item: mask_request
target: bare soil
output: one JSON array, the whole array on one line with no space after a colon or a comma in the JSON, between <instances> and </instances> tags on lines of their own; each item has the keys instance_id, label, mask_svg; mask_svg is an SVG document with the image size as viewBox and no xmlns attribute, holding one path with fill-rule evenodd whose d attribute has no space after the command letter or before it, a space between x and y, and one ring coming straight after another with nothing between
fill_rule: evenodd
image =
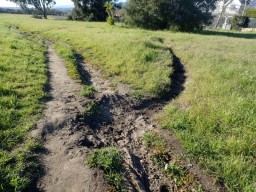
<instances>
[{"instance_id":1,"label":"bare soil","mask_svg":"<svg viewBox=\"0 0 256 192\"><path fill-rule=\"evenodd\" d=\"M48 53L49 61L48 65L49 71L49 93L51 98L46 104L44 112L44 118L37 123L37 128L32 131L32 136L36 138L43 138L44 142L45 152L40 154L40 157L43 168L36 187L33 191L62 192L68 192L111 191L111 189L104 179L102 172L97 169L90 169L86 163L85 159L93 150L107 146L114 146L123 151L124 161L126 172L125 177L127 182L126 187L126 191L178 191L173 185L173 183L162 170L155 166L151 160L149 151L145 147L141 138L146 131L153 131L165 138L169 145L173 155L185 153L185 151L173 135L164 130L157 129L157 124L153 116L161 111L163 106L182 92L184 88L184 83L186 78L184 69L178 58L174 54L174 72L171 78L173 83L171 88L172 92L166 94L165 98L161 100L155 100L139 101L129 96L129 87L119 84L116 89L111 88L111 80L103 80L100 72L95 70L88 64L77 54L77 60L80 72L85 82L94 86L97 91L94 98L83 98L78 96L83 86L70 79L64 66L64 61L58 56L49 44ZM206 191L219 191L219 189L214 183L212 179L201 171L200 167L193 162L184 161L184 166L195 175L199 182ZM89 114L86 110L86 106L93 101L95 108L95 112Z\"/></svg>"}]
</instances>

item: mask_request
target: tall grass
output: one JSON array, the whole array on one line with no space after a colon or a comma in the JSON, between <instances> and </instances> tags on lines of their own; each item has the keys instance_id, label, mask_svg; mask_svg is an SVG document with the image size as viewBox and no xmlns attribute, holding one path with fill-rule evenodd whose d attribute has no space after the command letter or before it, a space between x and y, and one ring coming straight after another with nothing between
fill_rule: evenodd
<instances>
[{"instance_id":1,"label":"tall grass","mask_svg":"<svg viewBox=\"0 0 256 192\"><path fill-rule=\"evenodd\" d=\"M9 29L0 21L0 76L0 191L19 191L25 188L30 183L28 170L31 170L37 165L30 161L31 156L33 151L37 145L37 143L30 141L26 134L33 126L36 120L39 116L42 108L40 101L45 95L43 91L43 87L46 82L46 76L45 59L44 55L45 49L40 40L37 40L37 44L26 39L21 35L15 33L10 29Z\"/></svg>"}]
</instances>

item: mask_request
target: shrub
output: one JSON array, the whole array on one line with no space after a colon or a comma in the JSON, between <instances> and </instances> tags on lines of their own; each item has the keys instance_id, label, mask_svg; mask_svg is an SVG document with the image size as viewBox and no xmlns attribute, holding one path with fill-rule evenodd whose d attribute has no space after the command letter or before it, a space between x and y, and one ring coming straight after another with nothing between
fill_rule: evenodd
<instances>
[{"instance_id":1,"label":"shrub","mask_svg":"<svg viewBox=\"0 0 256 192\"><path fill-rule=\"evenodd\" d=\"M234 16L232 20L231 21L231 25L233 30L241 30L241 28L247 28L250 20L249 21L249 17L245 16Z\"/></svg>"},{"instance_id":2,"label":"shrub","mask_svg":"<svg viewBox=\"0 0 256 192\"><path fill-rule=\"evenodd\" d=\"M245 14L247 17L256 18L256 8L247 8L245 12Z\"/></svg>"},{"instance_id":3,"label":"shrub","mask_svg":"<svg viewBox=\"0 0 256 192\"><path fill-rule=\"evenodd\" d=\"M42 16L39 15L34 13L33 15L32 13L32 17L36 19L42 19Z\"/></svg>"},{"instance_id":4,"label":"shrub","mask_svg":"<svg viewBox=\"0 0 256 192\"><path fill-rule=\"evenodd\" d=\"M202 2L203 7L199 6L199 0L176 0L172 1L168 0L130 0L126 8L127 13L125 18L125 22L129 25L136 27L141 27L141 28L157 30L162 29L170 29L182 31L188 31L201 30L203 25L208 24L212 18L210 13L207 8L202 8L205 6Z\"/></svg>"},{"instance_id":5,"label":"shrub","mask_svg":"<svg viewBox=\"0 0 256 192\"><path fill-rule=\"evenodd\" d=\"M113 18L109 17L107 17L107 23L111 25L114 25L115 24L115 20Z\"/></svg>"}]
</instances>

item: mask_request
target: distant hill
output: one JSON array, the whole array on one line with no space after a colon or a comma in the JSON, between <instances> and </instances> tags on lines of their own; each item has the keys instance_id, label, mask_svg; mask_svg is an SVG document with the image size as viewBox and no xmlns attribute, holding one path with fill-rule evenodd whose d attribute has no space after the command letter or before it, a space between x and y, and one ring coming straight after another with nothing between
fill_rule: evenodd
<instances>
[{"instance_id":1,"label":"distant hill","mask_svg":"<svg viewBox=\"0 0 256 192\"><path fill-rule=\"evenodd\" d=\"M55 6L50 10L61 12L62 12L62 14L65 13L70 13L72 10L74 6L70 5L57 5ZM23 13L23 11L18 7L1 7L0 5L0 13ZM60 13L59 14L61 15Z\"/></svg>"},{"instance_id":2,"label":"distant hill","mask_svg":"<svg viewBox=\"0 0 256 192\"><path fill-rule=\"evenodd\" d=\"M74 6L70 5L57 5L52 8L52 9L67 13L70 13L72 10Z\"/></svg>"},{"instance_id":3,"label":"distant hill","mask_svg":"<svg viewBox=\"0 0 256 192\"><path fill-rule=\"evenodd\" d=\"M2 7L0 4L0 8L4 9L8 9L19 10L21 8L17 7Z\"/></svg>"}]
</instances>

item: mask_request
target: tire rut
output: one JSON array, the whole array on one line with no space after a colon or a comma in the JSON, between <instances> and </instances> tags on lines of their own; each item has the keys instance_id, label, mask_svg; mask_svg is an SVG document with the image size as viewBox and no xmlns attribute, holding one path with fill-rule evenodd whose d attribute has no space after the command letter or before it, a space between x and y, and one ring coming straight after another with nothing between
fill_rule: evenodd
<instances>
[{"instance_id":1,"label":"tire rut","mask_svg":"<svg viewBox=\"0 0 256 192\"><path fill-rule=\"evenodd\" d=\"M43 139L44 143L45 153L40 155L40 160L44 170L40 173L39 180L36 187L32 191L66 192L78 192L103 191L108 186L104 180L103 175L97 170L93 170L88 167L85 162L85 159L89 152L88 148L80 148L79 145L83 133L79 131L75 132L72 131L74 126L76 126L75 122L78 115L81 111L85 102L84 98L77 97L82 88L82 86L70 79L64 66L64 62L55 52L50 44L48 47L48 53L49 87L50 100L46 104L44 112L44 118L37 122L37 129L33 130L31 134L36 138Z\"/></svg>"},{"instance_id":2,"label":"tire rut","mask_svg":"<svg viewBox=\"0 0 256 192\"><path fill-rule=\"evenodd\" d=\"M125 177L127 181L126 191L177 191L170 180L165 173L153 164L148 151L144 145L141 138L145 132L157 130L160 135L165 132L157 129L157 124L154 119L154 115L162 111L163 106L179 95L184 90L185 75L185 71L179 59L173 53L171 49L167 49L174 55L174 72L171 78L173 83L171 88L171 92L167 93L163 99L155 100L138 101L128 95L130 89L121 84L117 86L117 90L113 91L110 80L103 80L100 72L95 70L85 62L79 53L75 55L80 73L86 83L94 86L96 90L95 98L82 98L78 97L80 91L82 86L70 79L68 76L62 60L58 56L50 45L48 50L50 78L50 92L51 98L46 104L46 108L44 112L45 117L38 122L37 127L31 134L36 138L43 138L46 151L41 157L44 170L41 174L35 191L63 192L68 191L80 192L99 191L110 191L108 184L104 180L102 172L96 169L90 169L85 162L86 157L94 150L107 146L113 146L123 151L124 160L126 169ZM202 184L205 189L209 191L216 191L219 189L213 184L209 184L212 179L205 177L208 182ZM88 113L85 109L89 103L93 103L96 113ZM167 142L171 145L180 145L176 142ZM199 168L198 169L198 174L202 174Z\"/></svg>"}]
</instances>

